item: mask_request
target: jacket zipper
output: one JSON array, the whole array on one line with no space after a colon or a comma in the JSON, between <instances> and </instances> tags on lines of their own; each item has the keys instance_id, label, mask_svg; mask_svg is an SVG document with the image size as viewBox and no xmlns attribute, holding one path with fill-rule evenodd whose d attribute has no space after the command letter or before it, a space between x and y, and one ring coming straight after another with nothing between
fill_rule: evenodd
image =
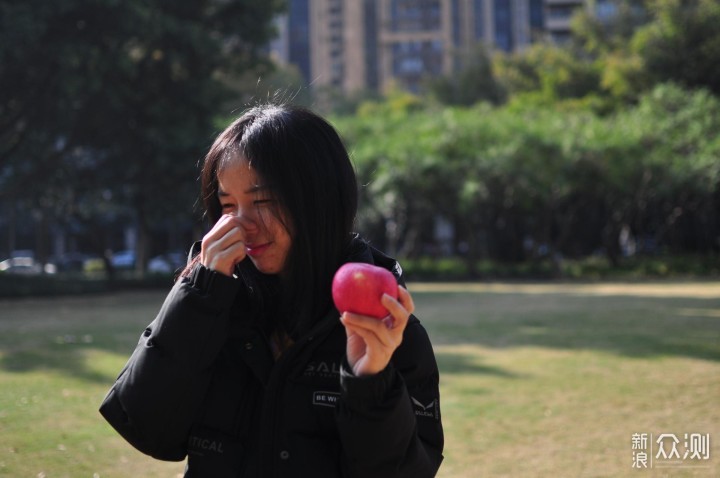
<instances>
[{"instance_id":1,"label":"jacket zipper","mask_svg":"<svg viewBox=\"0 0 720 478\"><path fill-rule=\"evenodd\" d=\"M278 407L280 400L280 391L286 378L286 370L290 365L295 363L293 359L306 349L307 345L313 341L319 336L324 337L330 332L336 324L335 320L327 316L337 312L333 310L326 315L324 320L305 337L295 344L284 354L280 358L271 372L266 393L266 402L263 407L261 424L268 423L267 427L261 427L261 448L263 443L267 443L267 449L261 450L260 471L262 476L277 476L276 458L275 454L281 452L276 449L278 430L276 430ZM269 436L263 437L263 433L269 433ZM271 470L265 470L268 466Z\"/></svg>"}]
</instances>

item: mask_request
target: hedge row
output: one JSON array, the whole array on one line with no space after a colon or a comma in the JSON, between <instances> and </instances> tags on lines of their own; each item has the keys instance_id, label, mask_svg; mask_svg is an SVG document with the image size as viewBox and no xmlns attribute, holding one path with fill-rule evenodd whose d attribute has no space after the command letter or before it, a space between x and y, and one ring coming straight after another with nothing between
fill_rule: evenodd
<instances>
[{"instance_id":1,"label":"hedge row","mask_svg":"<svg viewBox=\"0 0 720 478\"><path fill-rule=\"evenodd\" d=\"M466 259L457 257L437 259L429 258L400 260L407 282L421 281L528 280L601 280L720 279L720 256L685 255L681 256L625 258L618 266L612 266L605 257L596 256L578 260L555 260L547 259L517 263L505 263L489 261L480 261L472 268ZM85 278L78 276L49 275L31 276L4 274L0 273L0 298L13 298L108 293L123 290L169 290L173 282L172 276L156 275L140 278L127 276L113 280Z\"/></svg>"}]
</instances>

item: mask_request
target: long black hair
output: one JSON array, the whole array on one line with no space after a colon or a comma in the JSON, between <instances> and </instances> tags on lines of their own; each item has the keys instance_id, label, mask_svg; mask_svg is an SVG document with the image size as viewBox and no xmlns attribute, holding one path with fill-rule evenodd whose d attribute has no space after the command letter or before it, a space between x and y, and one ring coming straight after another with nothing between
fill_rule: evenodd
<instances>
[{"instance_id":1,"label":"long black hair","mask_svg":"<svg viewBox=\"0 0 720 478\"><path fill-rule=\"evenodd\" d=\"M307 109L281 104L269 104L250 108L218 136L205 158L201 175L201 193L207 219L212 225L222 216L222 210L218 195L218 171L228 159L238 153L248 160L257 173L269 186L278 208L278 217L287 219L284 224L291 236L291 246L280 283L281 325L288 334L295 335L307 331L312 325L331 305L331 284L334 273L343 262L347 254L356 213L358 192L355 172L343 142L334 128L324 119ZM243 265L243 274L247 281L262 280L259 273L247 259Z\"/></svg>"}]
</instances>

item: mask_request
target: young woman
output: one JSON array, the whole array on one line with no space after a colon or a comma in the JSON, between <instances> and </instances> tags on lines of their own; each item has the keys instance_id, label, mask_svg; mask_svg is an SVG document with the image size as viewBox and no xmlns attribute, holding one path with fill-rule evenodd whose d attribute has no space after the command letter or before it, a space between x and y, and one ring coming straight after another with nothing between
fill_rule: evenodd
<instances>
[{"instance_id":1,"label":"young woman","mask_svg":"<svg viewBox=\"0 0 720 478\"><path fill-rule=\"evenodd\" d=\"M335 271L346 262L367 262L389 269L403 285L400 266L352 232L357 206L357 186L354 171L340 137L327 122L310 111L282 105L267 105L249 110L219 135L206 157L202 172L202 197L212 228L192 249L187 267L173 287L155 320L145 329L135 350L99 410L112 426L138 450L161 460L187 460L185 477L434 477L442 461L443 433L440 419L437 366L428 336L413 313L413 299L403 286L397 300L385 295L382 301L392 319L384 321L349 313L340 314L332 304L331 284Z\"/></svg>"}]
</instances>

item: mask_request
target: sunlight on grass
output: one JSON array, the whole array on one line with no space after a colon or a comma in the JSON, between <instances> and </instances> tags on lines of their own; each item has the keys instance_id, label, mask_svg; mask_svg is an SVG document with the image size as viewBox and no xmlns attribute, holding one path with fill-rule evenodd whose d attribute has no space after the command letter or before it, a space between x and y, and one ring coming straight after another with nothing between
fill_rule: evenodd
<instances>
[{"instance_id":1,"label":"sunlight on grass","mask_svg":"<svg viewBox=\"0 0 720 478\"><path fill-rule=\"evenodd\" d=\"M662 293L652 292L653 284L616 285L524 284L477 284L451 288L447 285L410 284L420 318L432 337L441 373L441 403L446 435L445 461L438 476L445 478L467 478L479 476L592 476L601 477L632 476L632 433L711 433L712 456L702 469L649 470L636 476L720 476L720 450L715 444L720 437L720 319L720 283L680 284L657 284ZM3 302L0 326L0 476L174 477L183 472L183 463L163 463L140 454L121 439L97 413L98 405L127 359L145 325L153 319L165 294L152 292L47 300Z\"/></svg>"},{"instance_id":2,"label":"sunlight on grass","mask_svg":"<svg viewBox=\"0 0 720 478\"><path fill-rule=\"evenodd\" d=\"M557 350L531 347L498 350L477 346L437 346L442 381L441 396L444 423L447 436L446 461L440 473L441 477L507 476L626 476L631 458L630 440L633 433L692 432L719 433L720 418L715 399L720 393L720 365L702 360L682 358L660 359L630 359L606 352ZM457 367L456 353L464 356L463 367ZM671 476L695 476L690 473ZM716 476L709 472L705 476Z\"/></svg>"},{"instance_id":3,"label":"sunlight on grass","mask_svg":"<svg viewBox=\"0 0 720 478\"><path fill-rule=\"evenodd\" d=\"M432 336L441 372L441 400L446 436L446 458L439 475L444 478L487 476L629 476L632 472L632 433L710 433L712 437L720 436L720 413L716 404L720 391L720 324L715 315L720 308L720 285L661 284L656 292L647 284L591 286L587 285L523 284L515 288L509 284L427 285L411 285L419 315ZM716 457L700 469L672 469L670 475L652 469L647 476L717 476L720 468Z\"/></svg>"}]
</instances>

